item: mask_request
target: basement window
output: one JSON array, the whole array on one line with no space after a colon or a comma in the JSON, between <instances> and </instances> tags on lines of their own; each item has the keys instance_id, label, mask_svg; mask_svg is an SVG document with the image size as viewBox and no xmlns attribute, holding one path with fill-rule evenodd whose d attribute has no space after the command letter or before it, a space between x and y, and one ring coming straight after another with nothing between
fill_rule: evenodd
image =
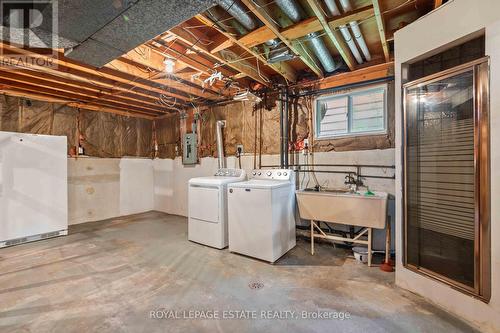
<instances>
[{"instance_id":1,"label":"basement window","mask_svg":"<svg viewBox=\"0 0 500 333\"><path fill-rule=\"evenodd\" d=\"M387 130L387 86L383 85L338 95L320 97L316 99L315 108L315 133L317 139L326 139L347 136L378 134L385 134Z\"/></svg>"}]
</instances>

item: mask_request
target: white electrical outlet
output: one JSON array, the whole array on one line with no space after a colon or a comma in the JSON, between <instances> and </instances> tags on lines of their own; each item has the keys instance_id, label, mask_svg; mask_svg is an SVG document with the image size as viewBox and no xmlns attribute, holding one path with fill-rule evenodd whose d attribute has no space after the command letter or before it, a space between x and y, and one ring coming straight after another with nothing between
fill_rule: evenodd
<instances>
[{"instance_id":1,"label":"white electrical outlet","mask_svg":"<svg viewBox=\"0 0 500 333\"><path fill-rule=\"evenodd\" d=\"M237 146L236 144L236 156L238 157L243 155L244 153L244 148L242 144L238 144Z\"/></svg>"}]
</instances>

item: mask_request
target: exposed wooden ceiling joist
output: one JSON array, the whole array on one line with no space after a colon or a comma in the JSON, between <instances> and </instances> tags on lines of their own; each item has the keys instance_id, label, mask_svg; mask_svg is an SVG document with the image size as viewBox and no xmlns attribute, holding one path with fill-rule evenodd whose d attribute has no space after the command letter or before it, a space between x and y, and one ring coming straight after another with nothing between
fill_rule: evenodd
<instances>
[{"instance_id":1,"label":"exposed wooden ceiling joist","mask_svg":"<svg viewBox=\"0 0 500 333\"><path fill-rule=\"evenodd\" d=\"M101 112L103 112L121 115L129 117L133 117L153 120L159 116L144 115L144 114L127 111L118 110L113 108L109 108L93 104L86 104L72 101L71 99L66 99L58 96L37 92L33 92L21 89L16 89L7 87L3 87L0 83L0 93L23 98L30 99L34 99L53 103L57 103L66 104L67 106Z\"/></svg>"},{"instance_id":2,"label":"exposed wooden ceiling joist","mask_svg":"<svg viewBox=\"0 0 500 333\"><path fill-rule=\"evenodd\" d=\"M296 82L297 76L294 68L285 62L271 64L261 55L257 52L253 50L248 46L241 42L233 36L217 27L217 25L212 20L207 17L203 15L197 15L196 17L199 21L207 26L217 30L227 38L230 45L226 47L227 43L218 44L220 45L214 48L211 52L214 52L214 50L218 49L222 50L233 45L237 45L242 48L247 52L255 57L257 60L271 68L279 74L289 82Z\"/></svg>"},{"instance_id":3,"label":"exposed wooden ceiling joist","mask_svg":"<svg viewBox=\"0 0 500 333\"><path fill-rule=\"evenodd\" d=\"M196 30L192 29L188 32L189 27L185 24L182 24L170 30L171 33L184 42L192 46L196 50L205 54L215 59L222 64L226 65L241 73L242 73L250 77L256 81L268 86L270 85L270 78L264 73L244 59L240 56L236 55L236 59L226 59L230 56L224 52L228 53L229 51L224 50L219 52L211 53L209 49L198 41L205 37L200 35Z\"/></svg>"},{"instance_id":4,"label":"exposed wooden ceiling joist","mask_svg":"<svg viewBox=\"0 0 500 333\"><path fill-rule=\"evenodd\" d=\"M388 62L353 71L339 74L332 76L319 80L310 82L306 85L302 85L303 87L307 86L311 86L315 89L326 89L349 85L354 83L363 82L386 78L394 75L394 62Z\"/></svg>"},{"instance_id":5,"label":"exposed wooden ceiling joist","mask_svg":"<svg viewBox=\"0 0 500 333\"><path fill-rule=\"evenodd\" d=\"M317 17L311 17L284 29L281 30L281 33L286 39L291 40L297 39L305 36L311 33L320 31L324 29L322 24ZM332 30L336 30L340 26L345 25L352 21L363 21L374 16L374 9L372 5L366 6L327 20L328 24ZM263 26L237 39L238 42L248 47L253 47L262 44L270 39L275 38L275 35L269 27ZM231 45L223 45L228 47Z\"/></svg>"},{"instance_id":6,"label":"exposed wooden ceiling joist","mask_svg":"<svg viewBox=\"0 0 500 333\"><path fill-rule=\"evenodd\" d=\"M15 71L0 69L0 75L2 76L2 80L10 80L15 82L34 85L42 88L45 87L49 87L59 91L81 96L79 100L85 101L83 100L96 99L112 103L117 106L130 107L135 110L148 111L152 113L164 113L171 109L166 109L158 104L154 105L150 105L140 102L142 101L128 99L126 100L119 96L105 94L81 87L76 88L66 84L52 81L43 77L36 78L21 71Z\"/></svg>"},{"instance_id":7,"label":"exposed wooden ceiling joist","mask_svg":"<svg viewBox=\"0 0 500 333\"><path fill-rule=\"evenodd\" d=\"M274 21L270 15L262 8L257 6L252 0L241 0L274 34L278 38L294 52L317 76L322 77L324 76L322 70L313 58L309 56L301 46L301 44L295 41L290 40L281 33L280 28Z\"/></svg>"},{"instance_id":8,"label":"exposed wooden ceiling joist","mask_svg":"<svg viewBox=\"0 0 500 333\"><path fill-rule=\"evenodd\" d=\"M390 61L390 53L387 41L387 38L385 30L385 25L381 11L379 0L372 0L378 29L383 50L386 63Z\"/></svg>"},{"instance_id":9,"label":"exposed wooden ceiling joist","mask_svg":"<svg viewBox=\"0 0 500 333\"><path fill-rule=\"evenodd\" d=\"M141 77L144 73L137 68L126 64L121 64L120 59L112 63L112 67L104 67L99 69L65 58L63 54L59 52L56 57L52 58L53 62L57 66L57 70L62 73L69 73L74 77L89 81L98 85L104 84L106 86L127 92L133 91L143 95L152 95L157 97L161 95L172 97L184 102L193 99L187 94L170 88L166 86L162 86L153 81L142 79ZM45 59L45 55L21 49L0 42L0 50L3 50L4 54L30 55L32 57ZM198 97L216 99L217 95L207 95L200 90L195 92L193 89L192 93L196 93Z\"/></svg>"}]
</instances>

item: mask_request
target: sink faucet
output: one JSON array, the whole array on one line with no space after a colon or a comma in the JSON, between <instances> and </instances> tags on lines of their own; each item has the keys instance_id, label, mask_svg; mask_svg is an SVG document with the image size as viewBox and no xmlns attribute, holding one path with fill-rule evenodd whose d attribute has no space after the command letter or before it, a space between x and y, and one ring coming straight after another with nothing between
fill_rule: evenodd
<instances>
[{"instance_id":1,"label":"sink faucet","mask_svg":"<svg viewBox=\"0 0 500 333\"><path fill-rule=\"evenodd\" d=\"M345 176L345 185L349 185L351 192L357 192L359 186L364 186L360 175L358 174L356 174L356 178L355 179L352 173L349 173L349 174Z\"/></svg>"}]
</instances>

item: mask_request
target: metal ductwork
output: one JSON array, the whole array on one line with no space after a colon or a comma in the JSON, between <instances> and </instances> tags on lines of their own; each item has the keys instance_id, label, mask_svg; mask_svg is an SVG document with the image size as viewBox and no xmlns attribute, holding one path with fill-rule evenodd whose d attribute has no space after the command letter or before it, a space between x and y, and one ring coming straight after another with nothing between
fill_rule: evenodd
<instances>
[{"instance_id":1,"label":"metal ductwork","mask_svg":"<svg viewBox=\"0 0 500 333\"><path fill-rule=\"evenodd\" d=\"M311 48L318 59L321 63L326 72L332 72L339 67L335 62L324 42L320 36L316 33L312 33L307 36L309 40ZM289 17L292 22L297 23L305 16L303 11L301 7L297 4L295 0L276 0L275 2L278 7Z\"/></svg>"},{"instance_id":2,"label":"metal ductwork","mask_svg":"<svg viewBox=\"0 0 500 333\"><path fill-rule=\"evenodd\" d=\"M251 15L248 14L246 8L237 0L215 0L217 4L221 7L235 19L235 21L248 31L251 31L257 28L258 24ZM268 46L270 50L268 58L269 63L275 63L292 59L296 56L287 48L279 48L280 43L278 39L273 39L264 43ZM221 19L219 18L217 21Z\"/></svg>"},{"instance_id":3,"label":"metal ductwork","mask_svg":"<svg viewBox=\"0 0 500 333\"><path fill-rule=\"evenodd\" d=\"M366 60L369 61L371 60L371 55L361 32L357 21L351 21L349 24L353 33L357 43L361 50ZM352 10L349 0L340 0L340 3L344 11L344 12L348 12ZM332 0L326 0L327 2L330 1L334 1Z\"/></svg>"},{"instance_id":4,"label":"metal ductwork","mask_svg":"<svg viewBox=\"0 0 500 333\"><path fill-rule=\"evenodd\" d=\"M295 0L275 0L276 5L283 11L286 16L288 16L293 23L297 23L305 16L301 7L300 7L296 4Z\"/></svg>"},{"instance_id":5,"label":"metal ductwork","mask_svg":"<svg viewBox=\"0 0 500 333\"><path fill-rule=\"evenodd\" d=\"M341 13L337 5L334 0L325 0L325 4L328 10L330 16L336 16L341 15Z\"/></svg>"},{"instance_id":6,"label":"metal ductwork","mask_svg":"<svg viewBox=\"0 0 500 333\"><path fill-rule=\"evenodd\" d=\"M257 26L257 24L250 14L248 14L246 9L236 0L215 0L217 4L230 14L233 17L247 29L250 31L254 30Z\"/></svg>"},{"instance_id":7,"label":"metal ductwork","mask_svg":"<svg viewBox=\"0 0 500 333\"><path fill-rule=\"evenodd\" d=\"M223 137L222 128L225 127L225 120L220 120L216 122L216 141L217 149L218 163L218 167L219 169L226 168L226 163L224 153Z\"/></svg>"}]
</instances>

